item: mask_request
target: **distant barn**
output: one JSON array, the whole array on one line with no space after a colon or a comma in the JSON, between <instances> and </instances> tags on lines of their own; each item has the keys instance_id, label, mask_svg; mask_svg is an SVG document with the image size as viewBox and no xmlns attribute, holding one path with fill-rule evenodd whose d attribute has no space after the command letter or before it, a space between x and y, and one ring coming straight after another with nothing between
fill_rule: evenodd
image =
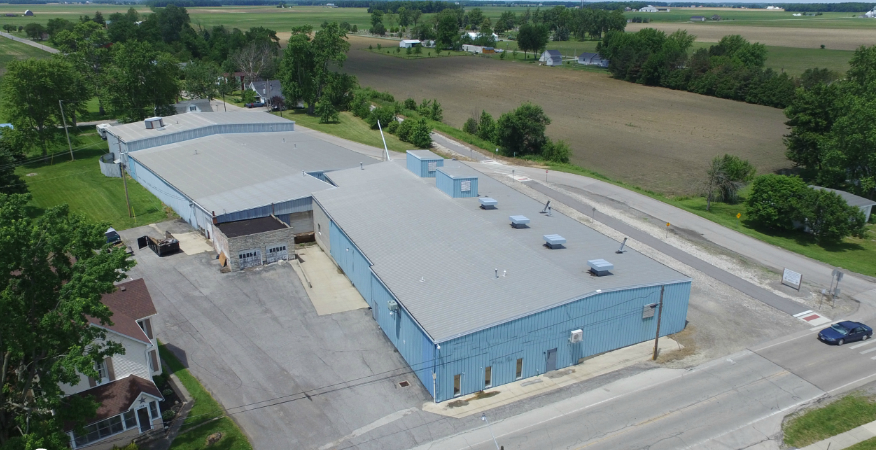
<instances>
[{"instance_id":1,"label":"distant barn","mask_svg":"<svg viewBox=\"0 0 876 450\"><path fill-rule=\"evenodd\" d=\"M26 10L24 14L24 16L34 16L34 13L30 10Z\"/></svg>"}]
</instances>

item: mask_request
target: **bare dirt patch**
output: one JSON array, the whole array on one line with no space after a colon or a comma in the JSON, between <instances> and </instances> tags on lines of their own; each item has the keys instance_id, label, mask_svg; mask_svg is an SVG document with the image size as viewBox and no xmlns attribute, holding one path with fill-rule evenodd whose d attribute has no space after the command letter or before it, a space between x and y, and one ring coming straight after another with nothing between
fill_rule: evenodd
<instances>
[{"instance_id":1,"label":"bare dirt patch","mask_svg":"<svg viewBox=\"0 0 876 450\"><path fill-rule=\"evenodd\" d=\"M573 150L572 162L644 188L667 193L686 194L696 190L703 171L712 157L729 153L750 160L762 174L791 166L784 156L782 136L786 131L782 110L659 88L647 87L612 79L606 74L562 69L473 57L429 58L410 60L385 56L361 50L377 43L390 47L393 41L356 37L350 37L352 46L344 70L357 76L361 84L392 93L399 101L409 96L419 101L424 98L437 98L444 108L444 122L460 128L468 117L485 109L495 117L528 101L541 105L553 122L548 128L549 137L565 140Z\"/></svg>"},{"instance_id":2,"label":"bare dirt patch","mask_svg":"<svg viewBox=\"0 0 876 450\"><path fill-rule=\"evenodd\" d=\"M730 24L692 23L651 23L645 24L631 23L627 25L626 31L635 32L645 28L652 28L670 33L680 29L686 30L697 37L697 41L704 42L718 42L723 36L738 34L753 42L757 42L770 46L801 48L819 48L823 43L828 49L845 50L854 50L863 45L876 45L876 33L871 29L802 28L769 27L761 26L739 26Z\"/></svg>"}]
</instances>

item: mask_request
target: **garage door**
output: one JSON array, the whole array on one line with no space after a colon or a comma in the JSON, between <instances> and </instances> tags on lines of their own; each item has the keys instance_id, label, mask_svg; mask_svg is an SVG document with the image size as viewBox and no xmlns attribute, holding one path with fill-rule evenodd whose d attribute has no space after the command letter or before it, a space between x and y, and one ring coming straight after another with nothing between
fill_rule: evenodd
<instances>
[{"instance_id":1,"label":"garage door","mask_svg":"<svg viewBox=\"0 0 876 450\"><path fill-rule=\"evenodd\" d=\"M286 244L268 244L267 247L267 258L266 256L267 263L271 263L276 262L282 260L288 260L288 253Z\"/></svg>"},{"instance_id":2,"label":"garage door","mask_svg":"<svg viewBox=\"0 0 876 450\"><path fill-rule=\"evenodd\" d=\"M245 250L238 252L239 266L240 270L250 267L258 266L262 264L261 253L259 249L252 249L248 250Z\"/></svg>"}]
</instances>

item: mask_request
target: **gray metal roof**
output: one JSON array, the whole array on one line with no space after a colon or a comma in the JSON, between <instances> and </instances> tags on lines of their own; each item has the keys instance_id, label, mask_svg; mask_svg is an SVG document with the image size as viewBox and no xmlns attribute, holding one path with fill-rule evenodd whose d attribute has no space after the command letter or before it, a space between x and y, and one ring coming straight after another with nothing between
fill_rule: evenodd
<instances>
[{"instance_id":1,"label":"gray metal roof","mask_svg":"<svg viewBox=\"0 0 876 450\"><path fill-rule=\"evenodd\" d=\"M471 169L467 167L460 168L455 165L451 166L445 166L443 167L438 167L437 170L452 178L475 178L479 177L477 173L472 173Z\"/></svg>"},{"instance_id":2,"label":"gray metal roof","mask_svg":"<svg viewBox=\"0 0 876 450\"><path fill-rule=\"evenodd\" d=\"M819 189L836 193L837 194L844 199L849 206L862 207L867 206L876 205L876 201L861 197L848 192L834 189L826 188L818 186L811 185L810 187L814 189Z\"/></svg>"},{"instance_id":3,"label":"gray metal roof","mask_svg":"<svg viewBox=\"0 0 876 450\"><path fill-rule=\"evenodd\" d=\"M597 289L605 291L637 286L689 281L688 277L632 250L620 255L614 253L621 244L555 211L551 217L541 214L542 204L458 162L447 160L444 166L479 177L479 194L499 200L499 209L480 210L478 198L450 198L434 186L434 178L421 178L402 167L399 161L380 163L361 169L332 172L329 176L338 188L315 193L314 197L373 264L372 269L432 338L439 342L594 294ZM615 265L611 276L590 277L587 260L605 259ZM549 250L544 245L544 234L560 234L568 240L564 249ZM529 228L515 229L510 226L509 215L524 214L531 219Z\"/></svg>"},{"instance_id":4,"label":"gray metal roof","mask_svg":"<svg viewBox=\"0 0 876 450\"><path fill-rule=\"evenodd\" d=\"M129 142L197 129L214 125L261 124L281 123L286 124L292 122L287 119L264 112L246 111L236 111L234 112L219 112L195 114L180 114L172 116L164 117L165 128L161 129L146 129L143 121L114 126L108 131L125 142Z\"/></svg>"},{"instance_id":5,"label":"gray metal roof","mask_svg":"<svg viewBox=\"0 0 876 450\"><path fill-rule=\"evenodd\" d=\"M304 176L301 172L317 172L358 167L360 162L366 164L373 163L374 159L322 140L313 135L299 132L276 132L272 133L248 133L216 135L151 148L128 154L208 210L218 213L239 211L310 196L312 192L332 188L331 185L311 176Z\"/></svg>"},{"instance_id":6,"label":"gray metal roof","mask_svg":"<svg viewBox=\"0 0 876 450\"><path fill-rule=\"evenodd\" d=\"M442 159L444 158L428 150L408 150L407 153L409 153L421 160L435 160Z\"/></svg>"}]
</instances>

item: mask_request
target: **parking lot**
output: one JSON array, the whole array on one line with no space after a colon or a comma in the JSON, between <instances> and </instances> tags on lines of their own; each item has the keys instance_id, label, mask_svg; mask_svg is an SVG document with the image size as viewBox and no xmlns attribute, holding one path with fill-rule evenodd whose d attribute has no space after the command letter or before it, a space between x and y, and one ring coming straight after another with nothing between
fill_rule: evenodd
<instances>
[{"instance_id":1,"label":"parking lot","mask_svg":"<svg viewBox=\"0 0 876 450\"><path fill-rule=\"evenodd\" d=\"M483 426L479 416L456 419L422 411L422 405L431 399L371 317L368 308L319 316L289 263L281 263L240 272L221 273L214 252L179 254L160 258L146 248L138 251L134 245L137 266L129 273L132 278L144 278L159 312L156 327L157 334L225 408L246 433L256 449L298 448L311 449L346 448L405 449L471 428ZM794 327L790 321L779 320L753 300L741 298L731 290L717 289L696 281L688 317L700 336L693 363L781 334ZM491 409L490 420L499 420L597 388L608 383L658 366L647 361L542 395ZM120 232L126 242L136 242L136 237L166 230L176 233L192 231L186 223L177 221ZM401 381L409 381L408 387L399 387Z\"/></svg>"}]
</instances>

